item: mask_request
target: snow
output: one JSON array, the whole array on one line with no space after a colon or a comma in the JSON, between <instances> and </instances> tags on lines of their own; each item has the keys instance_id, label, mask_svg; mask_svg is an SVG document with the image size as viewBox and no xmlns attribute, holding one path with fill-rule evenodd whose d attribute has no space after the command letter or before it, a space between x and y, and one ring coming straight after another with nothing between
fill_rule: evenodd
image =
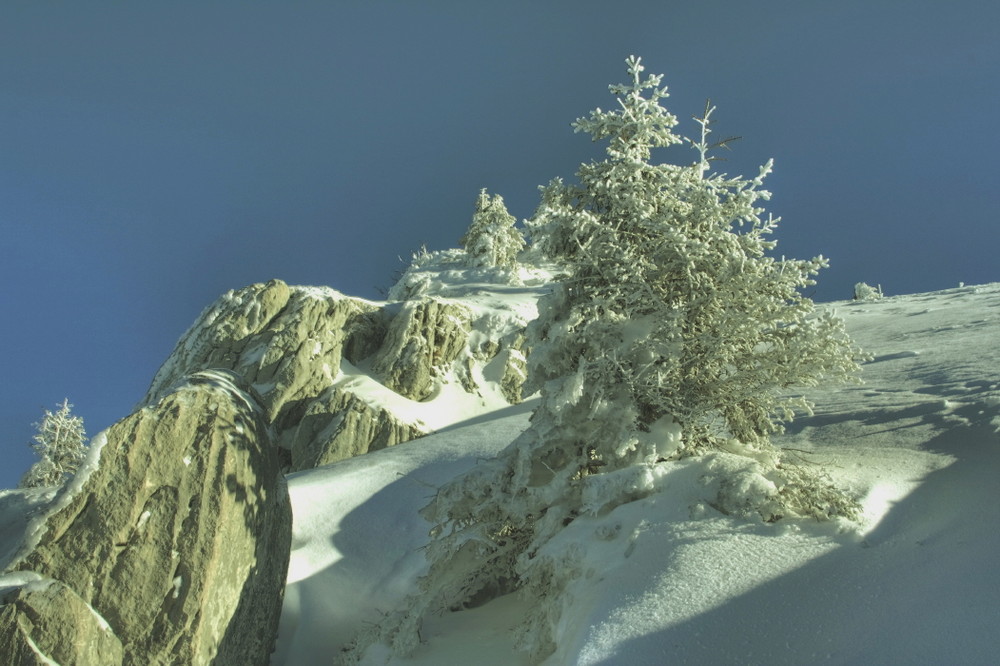
<instances>
[{"instance_id":1,"label":"snow","mask_svg":"<svg viewBox=\"0 0 1000 666\"><path fill-rule=\"evenodd\" d=\"M430 253L423 266L415 264L400 281L400 285L411 285L408 294L456 302L471 310L472 318L468 344L470 352L488 341L496 342L504 336L521 329L537 315L537 299L550 288L552 273L542 268L521 267L512 278L510 272L497 269L466 267L458 258L462 253L453 250ZM505 408L509 404L500 387L503 369L499 355L491 364L471 363L473 378L480 388L476 394L467 392L453 369L444 373L434 394L420 401L411 400L389 389L375 379L364 363L355 365L343 358L333 384L336 388L353 393L374 409L385 409L401 421L412 425L425 432L433 432ZM320 288L295 288L317 290L318 298L326 293ZM406 290L397 285L393 290L397 295ZM516 356L521 352L511 349L509 353ZM508 277L510 282L496 281Z\"/></svg>"},{"instance_id":2,"label":"snow","mask_svg":"<svg viewBox=\"0 0 1000 666\"><path fill-rule=\"evenodd\" d=\"M441 483L490 456L526 428L532 404L528 403L493 412L479 420L446 429L435 435L332 465L291 475L288 479L294 517L292 547L278 649L273 664L325 663L366 624L377 620L381 611L396 607L412 589L413 582L426 568L420 547L427 542L428 527L415 511L428 502Z\"/></svg>"},{"instance_id":3,"label":"snow","mask_svg":"<svg viewBox=\"0 0 1000 666\"><path fill-rule=\"evenodd\" d=\"M0 568L5 568L19 551L29 526L37 514L45 510L56 493L55 488L21 488L17 489L0 490Z\"/></svg>"},{"instance_id":4,"label":"snow","mask_svg":"<svg viewBox=\"0 0 1000 666\"><path fill-rule=\"evenodd\" d=\"M402 421L427 432L435 431L508 405L497 385L487 385L479 395L466 393L457 377L450 375L443 377L441 385L432 396L423 401L415 401L402 396L375 380L365 368L355 366L345 359L341 361L340 372L332 386L353 393L374 409L385 409Z\"/></svg>"},{"instance_id":5,"label":"snow","mask_svg":"<svg viewBox=\"0 0 1000 666\"><path fill-rule=\"evenodd\" d=\"M555 651L544 664L722 664L993 663L1000 644L1000 586L997 482L1000 472L1000 283L869 301L835 304L853 337L874 359L864 366L865 385L809 389L816 413L796 421L776 442L791 454L822 464L836 482L861 498L865 513L861 523L763 522L718 513L709 503L718 476L739 457L724 453L655 466L656 470L600 480L628 493L636 486L652 493L609 510L601 506L571 522L551 543L552 552L573 553L564 564L575 576L559 598L543 600L508 595L471 609L434 616L422 626L420 647L407 658L392 655L385 646L373 646L363 664L528 664L516 648L515 626L536 603L558 604L562 608ZM292 549L279 637L272 665L334 663L357 634L400 606L426 568L423 550L430 526L418 513L445 481L491 457L525 430L534 402L506 408L486 395L462 402L447 386L430 402L406 401L373 382L362 369L343 366L338 381L393 412L421 422L436 433L418 440L288 477L294 520ZM483 307L530 313L541 287L460 285L470 275L458 273L451 284L423 282L421 289L450 297L473 298ZM6 490L0 497L0 552L16 552L20 535L38 528L35 513L46 499ZM0 587L29 583L23 576ZM754 492L752 475L743 491ZM670 436L672 423L658 429ZM95 465L100 446L91 447Z\"/></svg>"},{"instance_id":6,"label":"snow","mask_svg":"<svg viewBox=\"0 0 1000 666\"><path fill-rule=\"evenodd\" d=\"M793 453L822 464L836 480L863 499L862 523L760 522L720 514L706 502L725 455L680 461L654 478L606 479L606 483L654 485L657 492L612 510L579 517L556 538L574 543L576 577L558 602L563 606L556 651L545 664L762 663L991 663L998 646L1000 578L994 561L1000 545L996 507L996 480L1000 474L1000 350L1000 284L835 305L857 342L875 357L864 369L865 385L811 389L816 414L796 421L776 442ZM327 663L360 630L399 606L426 567L421 549L430 527L417 512L433 495L436 486L501 449L527 426L531 404L473 415L463 407L464 424L406 444L288 478L295 518L293 547L280 639L272 664ZM395 657L382 645L369 650L363 663L422 664L528 664L515 649L514 628L534 601L511 594L476 608L434 617L421 628L422 646L408 658Z\"/></svg>"},{"instance_id":7,"label":"snow","mask_svg":"<svg viewBox=\"0 0 1000 666\"><path fill-rule=\"evenodd\" d=\"M48 657L43 653L35 642L29 636L27 639L27 643L33 652L38 663L48 666L60 666L57 662Z\"/></svg>"},{"instance_id":8,"label":"snow","mask_svg":"<svg viewBox=\"0 0 1000 666\"><path fill-rule=\"evenodd\" d=\"M27 571L12 571L0 575L0 596L3 596L12 589L25 588L29 590L42 590L48 587L53 581L35 572Z\"/></svg>"},{"instance_id":9,"label":"snow","mask_svg":"<svg viewBox=\"0 0 1000 666\"><path fill-rule=\"evenodd\" d=\"M40 494L25 490L0 491L0 497L8 501L0 501L0 525L16 525L22 520L24 524L24 530L14 529L9 539L0 539L0 555L6 552L0 559L0 565L8 567L15 563L28 553L39 541L47 529L46 517L66 507L75 495L79 493L86 481L97 468L103 448L107 442L106 431L103 431L91 439L86 456L77 469L76 474L57 490L47 489ZM8 529L0 529L0 537L6 537ZM48 501L41 501L44 496Z\"/></svg>"}]
</instances>

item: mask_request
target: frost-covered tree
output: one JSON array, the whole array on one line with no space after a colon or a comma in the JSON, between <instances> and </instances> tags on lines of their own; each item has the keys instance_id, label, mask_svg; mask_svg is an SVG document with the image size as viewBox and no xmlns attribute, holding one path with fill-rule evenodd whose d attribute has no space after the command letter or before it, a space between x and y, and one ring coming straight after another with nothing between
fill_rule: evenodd
<instances>
[{"instance_id":1,"label":"frost-covered tree","mask_svg":"<svg viewBox=\"0 0 1000 666\"><path fill-rule=\"evenodd\" d=\"M857 301L868 301L883 299L883 294L881 285L873 287L863 282L855 283L853 299Z\"/></svg>"},{"instance_id":2,"label":"frost-covered tree","mask_svg":"<svg viewBox=\"0 0 1000 666\"><path fill-rule=\"evenodd\" d=\"M608 144L606 160L581 165L575 186L556 179L543 189L541 204L529 226L533 243L547 258L566 266L566 278L539 303L539 318L530 325L528 392L540 390L541 400L528 430L504 451L441 488L423 514L437 527L426 552L431 563L422 595L381 634L403 652L413 647L422 616L519 587L540 600L522 626L521 643L537 660L552 651L563 589L578 572L573 547L553 538L581 515L599 514L654 492L665 467L695 456L723 457L731 478L721 481L711 505L723 512L772 521L785 517L854 516L858 506L817 472L787 460L769 440L797 410L809 411L811 405L792 388L854 379L861 355L848 338L842 321L827 311L818 312L801 291L827 260L776 259L768 254L777 222L757 205L770 196L762 187L770 162L751 180L710 173L709 106L699 121L695 161L682 165L652 162L653 150L686 142L672 131L678 121L660 103L667 94L659 76L642 77L639 58L627 59L630 84L610 86L619 104L610 111L597 110L575 122L574 128Z\"/></svg>"},{"instance_id":3,"label":"frost-covered tree","mask_svg":"<svg viewBox=\"0 0 1000 666\"><path fill-rule=\"evenodd\" d=\"M500 195L489 196L484 188L479 194L471 225L459 242L468 255L470 265L481 267L512 267L516 265L517 256L526 243L520 231L515 228L516 219L509 214Z\"/></svg>"},{"instance_id":4,"label":"frost-covered tree","mask_svg":"<svg viewBox=\"0 0 1000 666\"><path fill-rule=\"evenodd\" d=\"M841 321L828 311L817 313L811 300L799 292L827 262L822 256L809 260L775 259L767 254L776 244L769 239L779 220L763 216L758 202L771 196L760 186L772 167L769 161L752 180L709 173L709 107L702 118L697 162L684 166L651 163L652 150L684 141L671 131L677 121L659 102L666 94L659 75L641 79L642 65L634 58L628 61L632 83L611 87L620 104L614 111L597 110L574 124L575 129L609 141L606 160L580 166L579 185L549 184L532 225L534 239L550 257L568 263L570 276L546 301L534 326L535 345L529 382L547 396L580 393L574 400L546 400L545 412L582 411L573 422L587 422L584 431L591 429L602 404L630 408L629 426L644 434L657 424L677 423L683 436L678 444L687 452L716 448L733 439L752 447L763 446L796 411L810 409L802 398L788 395L789 388L851 379L858 369L859 352L852 346ZM601 451L604 464L619 465L620 451ZM629 459L651 455L628 443Z\"/></svg>"},{"instance_id":5,"label":"frost-covered tree","mask_svg":"<svg viewBox=\"0 0 1000 666\"><path fill-rule=\"evenodd\" d=\"M82 418L71 414L72 405L65 399L55 412L45 410L42 420L35 424L37 431L30 444L39 458L22 478L19 487L46 487L59 485L75 473L87 452L86 437Z\"/></svg>"}]
</instances>

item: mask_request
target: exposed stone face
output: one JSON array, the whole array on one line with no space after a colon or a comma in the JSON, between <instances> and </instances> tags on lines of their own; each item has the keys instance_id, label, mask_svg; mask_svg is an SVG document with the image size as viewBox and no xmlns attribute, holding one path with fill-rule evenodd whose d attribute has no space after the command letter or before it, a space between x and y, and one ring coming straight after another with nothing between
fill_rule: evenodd
<instances>
[{"instance_id":1,"label":"exposed stone face","mask_svg":"<svg viewBox=\"0 0 1000 666\"><path fill-rule=\"evenodd\" d=\"M518 332L506 338L503 359L503 375L500 382L501 390L508 401L512 404L516 404L522 401L522 388L527 376L527 358L526 337L523 332Z\"/></svg>"},{"instance_id":2,"label":"exposed stone face","mask_svg":"<svg viewBox=\"0 0 1000 666\"><path fill-rule=\"evenodd\" d=\"M291 510L282 471L312 468L426 435L422 421L407 423L390 411L406 412L412 406L372 380L411 400L426 400L453 377L467 393L484 397L484 385L513 403L519 402L524 373L523 317L491 305L425 296L384 306L322 288L292 287L275 280L227 293L202 313L158 372L139 410L104 433L83 473L55 496L0 495L0 503L24 505L30 543L0 554L0 568L10 575L0 581L0 664L267 664L279 619L291 538ZM9 521L0 530L23 532L25 522Z\"/></svg>"},{"instance_id":3,"label":"exposed stone face","mask_svg":"<svg viewBox=\"0 0 1000 666\"><path fill-rule=\"evenodd\" d=\"M400 422L384 409L367 404L355 394L332 387L310 403L296 420L298 424L291 438L292 471L308 469L408 441L426 434L417 427Z\"/></svg>"},{"instance_id":4,"label":"exposed stone face","mask_svg":"<svg viewBox=\"0 0 1000 666\"><path fill-rule=\"evenodd\" d=\"M124 648L124 664L266 664L276 635L291 540L291 510L278 456L258 394L231 373L210 370L185 379L155 402L128 417L106 431L98 465L75 491L72 486L56 498L39 541L11 564L13 570L32 571L64 583L106 620Z\"/></svg>"},{"instance_id":5,"label":"exposed stone face","mask_svg":"<svg viewBox=\"0 0 1000 666\"><path fill-rule=\"evenodd\" d=\"M47 664L116 666L123 663L123 645L102 618L74 591L60 582L48 580L11 589L0 598L0 653L3 657L3 663L12 665Z\"/></svg>"},{"instance_id":6,"label":"exposed stone face","mask_svg":"<svg viewBox=\"0 0 1000 666\"><path fill-rule=\"evenodd\" d=\"M276 445L291 452L293 469L303 469L304 460L332 461L369 450L377 441L350 440L348 433L377 435L388 430L410 439L426 433L403 423L383 410L374 410L371 415L379 420L367 428L355 428L322 442L304 440L301 418L308 415L314 423L329 409L330 401L323 398L335 383L343 360L356 364L376 351L387 333L380 306L343 295L330 289L289 287L279 279L229 292L207 308L180 341L155 378L143 403L153 401L176 377L211 368L226 368L239 374L259 392L273 430ZM392 444L407 440L390 438Z\"/></svg>"},{"instance_id":7,"label":"exposed stone face","mask_svg":"<svg viewBox=\"0 0 1000 666\"><path fill-rule=\"evenodd\" d=\"M489 366L489 380L499 383L504 397L512 403L520 402L520 383L523 378L523 336L518 332L478 345L471 345L470 336L475 324L471 309L455 301L424 297L385 306L349 297L327 288L290 287L279 280L230 291L206 309L183 337L157 374L142 404L154 402L177 378L206 369L223 368L239 374L259 392L278 446L289 452L291 470L302 470L417 438L428 431L360 398L338 383L343 362L368 368L373 376L390 389L411 400L425 400L433 395L444 374L453 369L465 391L475 394L479 389L472 365Z\"/></svg>"},{"instance_id":8,"label":"exposed stone face","mask_svg":"<svg viewBox=\"0 0 1000 666\"><path fill-rule=\"evenodd\" d=\"M234 371L259 391L270 421L277 421L286 404L317 395L329 385L338 372L342 358L354 363L374 353L386 333L379 307L366 301L347 297L329 289L291 288L278 279L264 284L255 284L226 294L205 310L179 342L171 355L158 372L144 400L147 405L180 377L205 369L222 368Z\"/></svg>"},{"instance_id":9,"label":"exposed stone face","mask_svg":"<svg viewBox=\"0 0 1000 666\"><path fill-rule=\"evenodd\" d=\"M400 311L391 319L384 343L375 356L371 369L389 388L411 399L424 400L432 393L435 376L455 362L467 348L472 318L469 309L459 304L435 299L402 302Z\"/></svg>"}]
</instances>

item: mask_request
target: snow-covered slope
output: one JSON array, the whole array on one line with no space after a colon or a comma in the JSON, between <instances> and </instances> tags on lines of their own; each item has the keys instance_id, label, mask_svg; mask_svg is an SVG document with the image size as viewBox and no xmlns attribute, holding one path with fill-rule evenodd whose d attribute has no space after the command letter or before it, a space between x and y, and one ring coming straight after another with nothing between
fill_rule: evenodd
<instances>
[{"instance_id":1,"label":"snow-covered slope","mask_svg":"<svg viewBox=\"0 0 1000 666\"><path fill-rule=\"evenodd\" d=\"M867 302L835 304L855 339L875 358L865 366L865 385L815 390L816 415L796 421L777 443L825 466L837 482L864 498L863 525L778 522L767 525L724 516L708 507L718 463L694 459L673 464L659 484L662 491L601 516L578 518L559 537L575 541L580 574L561 600L500 598L477 608L442 615L422 627L422 646L409 659L394 658L376 645L365 657L372 663L425 664L523 664L509 631L531 603L564 603L557 651L546 664L719 664L994 663L1000 642L1000 575L994 561L1000 549L997 510L1000 467L1000 283ZM289 477L295 524L288 583L275 665L335 663L352 636L401 603L425 566L422 550L429 526L418 514L438 485L504 447L528 425L530 403L477 415L462 409L466 420L416 441ZM516 298L516 289L494 296L482 291L476 298Z\"/></svg>"}]
</instances>

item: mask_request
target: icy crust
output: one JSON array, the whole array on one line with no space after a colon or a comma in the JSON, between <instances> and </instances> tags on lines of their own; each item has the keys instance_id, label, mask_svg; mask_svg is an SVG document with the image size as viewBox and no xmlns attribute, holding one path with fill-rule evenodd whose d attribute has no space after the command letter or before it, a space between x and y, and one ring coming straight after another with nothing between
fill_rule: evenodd
<instances>
[{"instance_id":1,"label":"icy crust","mask_svg":"<svg viewBox=\"0 0 1000 666\"><path fill-rule=\"evenodd\" d=\"M23 588L29 590L43 590L47 588L56 581L52 579L44 577L37 573L32 571L14 571L0 574L0 598L10 591L16 589Z\"/></svg>"}]
</instances>

